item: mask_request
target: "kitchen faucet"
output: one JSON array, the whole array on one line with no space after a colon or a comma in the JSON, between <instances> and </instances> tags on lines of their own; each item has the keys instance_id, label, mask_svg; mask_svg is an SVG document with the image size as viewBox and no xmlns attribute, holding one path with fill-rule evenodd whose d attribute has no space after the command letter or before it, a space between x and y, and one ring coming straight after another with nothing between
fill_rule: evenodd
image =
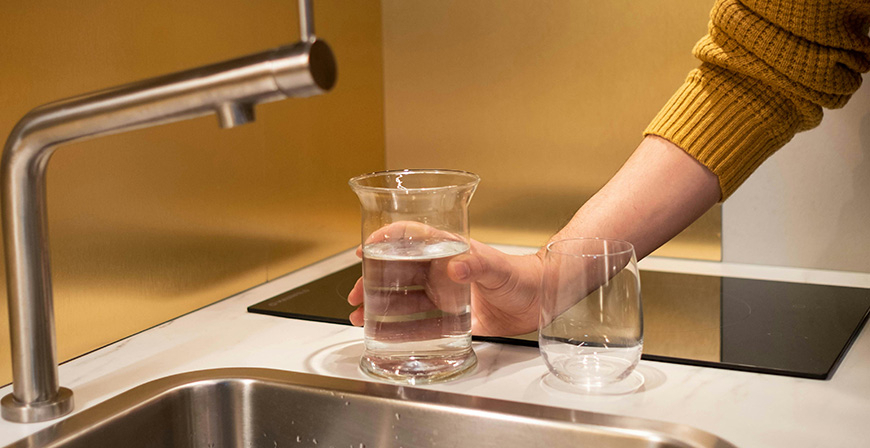
<instances>
[{"instance_id":1,"label":"kitchen faucet","mask_svg":"<svg viewBox=\"0 0 870 448\"><path fill-rule=\"evenodd\" d=\"M260 53L79 96L37 107L23 117L13 129L5 144L2 156L2 219L6 264L13 378L13 392L2 398L2 417L9 421L26 423L50 420L69 413L73 408L73 391L59 386L47 224L45 173L52 153L63 144L187 119L215 113L221 128L231 128L254 120L254 105L294 97L305 97L324 93L332 88L336 79L336 63L328 45L314 36L311 0L298 0L301 42Z\"/></svg>"}]
</instances>

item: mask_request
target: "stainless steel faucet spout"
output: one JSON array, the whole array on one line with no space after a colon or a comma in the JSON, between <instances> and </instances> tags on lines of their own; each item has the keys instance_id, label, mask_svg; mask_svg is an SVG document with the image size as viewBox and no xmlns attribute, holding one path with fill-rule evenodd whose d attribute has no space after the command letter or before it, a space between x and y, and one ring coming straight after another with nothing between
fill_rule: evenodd
<instances>
[{"instance_id":1,"label":"stainless steel faucet spout","mask_svg":"<svg viewBox=\"0 0 870 448\"><path fill-rule=\"evenodd\" d=\"M2 219L6 261L13 376L13 393L2 398L2 418L17 422L37 422L59 417L72 410L72 392L59 386L58 381L46 208L45 175L50 156L60 146L67 143L216 113L221 127L228 128L254 121L254 108L257 104L293 97L303 97L325 93L334 86L336 79L336 64L329 46L313 36L310 7L307 0L300 0L300 9L308 8L301 22L305 27L305 39L292 45L207 66L142 81L49 104L36 108L22 118L7 139L0 164L0 181L2 185Z\"/></svg>"}]
</instances>

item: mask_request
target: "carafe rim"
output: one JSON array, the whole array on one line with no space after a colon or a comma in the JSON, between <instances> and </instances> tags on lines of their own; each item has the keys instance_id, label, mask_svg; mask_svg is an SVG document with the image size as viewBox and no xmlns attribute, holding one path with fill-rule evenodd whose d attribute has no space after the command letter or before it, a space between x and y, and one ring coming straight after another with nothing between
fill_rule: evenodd
<instances>
[{"instance_id":1,"label":"carafe rim","mask_svg":"<svg viewBox=\"0 0 870 448\"><path fill-rule=\"evenodd\" d=\"M354 191L391 192L406 192L410 193L419 192L434 192L455 189L470 189L475 188L480 181L480 176L474 173L468 171L452 169L404 169L400 170L384 170L372 172L353 177L347 182ZM408 174L410 175L427 174L442 174L450 174L463 177L467 177L468 181L459 183L429 187L391 187L363 185L363 181L377 177Z\"/></svg>"}]
</instances>

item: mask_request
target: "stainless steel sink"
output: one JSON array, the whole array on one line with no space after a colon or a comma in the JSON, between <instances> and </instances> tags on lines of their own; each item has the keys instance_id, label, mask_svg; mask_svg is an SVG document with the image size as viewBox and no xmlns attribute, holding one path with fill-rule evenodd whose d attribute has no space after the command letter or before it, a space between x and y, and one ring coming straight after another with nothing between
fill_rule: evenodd
<instances>
[{"instance_id":1,"label":"stainless steel sink","mask_svg":"<svg viewBox=\"0 0 870 448\"><path fill-rule=\"evenodd\" d=\"M17 442L9 447L245 447L379 448L384 447L426 448L431 447L579 447L733 447L729 443L711 434L682 425L454 394L429 390L265 369L244 368L207 370L171 376L141 385Z\"/></svg>"}]
</instances>

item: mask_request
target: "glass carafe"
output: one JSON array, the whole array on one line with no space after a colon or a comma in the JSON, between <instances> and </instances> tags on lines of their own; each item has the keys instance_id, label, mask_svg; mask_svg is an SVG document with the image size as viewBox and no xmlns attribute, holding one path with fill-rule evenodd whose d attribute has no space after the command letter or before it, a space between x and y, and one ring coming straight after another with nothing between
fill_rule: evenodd
<instances>
[{"instance_id":1,"label":"glass carafe","mask_svg":"<svg viewBox=\"0 0 870 448\"><path fill-rule=\"evenodd\" d=\"M468 205L479 181L479 176L468 172L449 170L404 170L376 172L355 177L349 183L361 202L364 311L365 351L360 362L361 369L371 376L407 384L425 384L454 378L473 367L477 361L471 346L471 312L470 285L453 282L447 275L447 265L452 258L469 251Z\"/></svg>"}]
</instances>

